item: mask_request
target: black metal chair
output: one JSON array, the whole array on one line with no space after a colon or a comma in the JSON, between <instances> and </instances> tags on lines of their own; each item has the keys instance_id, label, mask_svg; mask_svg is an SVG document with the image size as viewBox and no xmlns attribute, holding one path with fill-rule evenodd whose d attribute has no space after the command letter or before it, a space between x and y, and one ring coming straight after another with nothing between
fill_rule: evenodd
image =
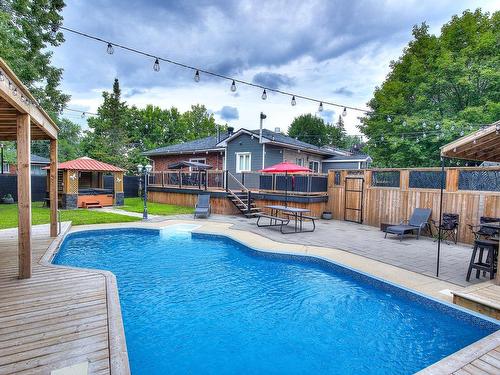
<instances>
[{"instance_id":1,"label":"black metal chair","mask_svg":"<svg viewBox=\"0 0 500 375\"><path fill-rule=\"evenodd\" d=\"M487 217L483 216L484 217L480 217L480 223L481 224L477 225L468 224L469 228L470 228L474 235L476 240L483 238L487 239L496 235L497 231L496 229L492 228L488 228L481 225L482 224L487 223L496 222L500 221L500 218Z\"/></svg>"},{"instance_id":2,"label":"black metal chair","mask_svg":"<svg viewBox=\"0 0 500 375\"><path fill-rule=\"evenodd\" d=\"M458 238L459 214L444 213L442 219L441 226L434 220L432 220L437 232L437 237L435 241L437 241L439 237L439 229L441 229L441 239L443 240L448 244L447 240L450 240L457 244Z\"/></svg>"}]
</instances>

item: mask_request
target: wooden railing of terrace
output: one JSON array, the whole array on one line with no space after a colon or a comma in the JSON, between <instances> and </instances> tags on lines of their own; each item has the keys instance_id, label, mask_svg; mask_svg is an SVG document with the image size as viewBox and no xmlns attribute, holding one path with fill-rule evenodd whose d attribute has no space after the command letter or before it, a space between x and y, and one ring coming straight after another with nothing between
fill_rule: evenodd
<instances>
[{"instance_id":1,"label":"wooden railing of terrace","mask_svg":"<svg viewBox=\"0 0 500 375\"><path fill-rule=\"evenodd\" d=\"M419 168L417 169L392 169L348 170L330 171L328 179L328 193L329 197L327 206L335 219L355 221L362 218L362 223L373 226L380 226L381 223L396 224L410 216L415 208L432 208L432 219L438 221L440 188L440 168ZM474 236L467 224L478 224L481 216L500 217L500 167L457 167L446 169L445 185L443 203L443 213L455 213L460 215L458 238L460 242L472 243ZM361 189L360 193L350 192ZM360 207L361 211L355 209Z\"/></svg>"}]
</instances>

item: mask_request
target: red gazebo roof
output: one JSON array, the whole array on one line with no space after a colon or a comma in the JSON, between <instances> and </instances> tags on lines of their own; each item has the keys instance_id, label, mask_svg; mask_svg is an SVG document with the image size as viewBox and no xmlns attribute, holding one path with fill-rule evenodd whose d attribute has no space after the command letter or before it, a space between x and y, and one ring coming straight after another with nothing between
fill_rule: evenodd
<instances>
[{"instance_id":1,"label":"red gazebo roof","mask_svg":"<svg viewBox=\"0 0 500 375\"><path fill-rule=\"evenodd\" d=\"M310 169L306 167L300 166L296 164L288 162L282 162L275 165L266 168L261 170L260 172L269 173L290 173L311 172L311 170Z\"/></svg>"},{"instance_id":2,"label":"red gazebo roof","mask_svg":"<svg viewBox=\"0 0 500 375\"><path fill-rule=\"evenodd\" d=\"M92 159L88 157L82 157L77 159L57 164L59 170L73 170L88 171L111 172L125 172L125 169L120 168L103 162Z\"/></svg>"}]
</instances>

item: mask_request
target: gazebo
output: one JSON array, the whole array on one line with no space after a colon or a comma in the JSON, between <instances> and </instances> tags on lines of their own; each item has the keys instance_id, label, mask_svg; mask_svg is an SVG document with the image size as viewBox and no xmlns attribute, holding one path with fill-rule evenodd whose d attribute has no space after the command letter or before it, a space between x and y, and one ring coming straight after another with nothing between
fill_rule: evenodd
<instances>
[{"instance_id":1,"label":"gazebo","mask_svg":"<svg viewBox=\"0 0 500 375\"><path fill-rule=\"evenodd\" d=\"M58 174L59 178L58 189L58 193L61 207L67 209L84 208L101 207L117 205L123 205L124 201L123 178L125 170L116 166L92 159L88 157L83 157L58 164ZM111 188L105 188L104 177L107 173L113 175L113 183Z\"/></svg>"},{"instance_id":2,"label":"gazebo","mask_svg":"<svg viewBox=\"0 0 500 375\"><path fill-rule=\"evenodd\" d=\"M50 140L50 164L48 177L49 181L49 197L53 204L50 211L50 235L55 238L58 234L57 227L57 149L58 127L44 110L37 104L36 100L5 62L0 57L0 141L17 141L17 160L18 218L18 278L30 278L32 273L31 215L31 168L30 164L31 140Z\"/></svg>"},{"instance_id":3,"label":"gazebo","mask_svg":"<svg viewBox=\"0 0 500 375\"><path fill-rule=\"evenodd\" d=\"M440 202L440 221L442 216L443 198L444 172L444 163L446 158L452 158L466 160L483 161L500 163L500 121L497 121L486 127L469 134L441 147L442 173L441 193ZM441 233L439 233L438 242L437 275L439 274L439 263L441 239ZM500 286L500 272L497 272L496 279L496 284Z\"/></svg>"}]
</instances>

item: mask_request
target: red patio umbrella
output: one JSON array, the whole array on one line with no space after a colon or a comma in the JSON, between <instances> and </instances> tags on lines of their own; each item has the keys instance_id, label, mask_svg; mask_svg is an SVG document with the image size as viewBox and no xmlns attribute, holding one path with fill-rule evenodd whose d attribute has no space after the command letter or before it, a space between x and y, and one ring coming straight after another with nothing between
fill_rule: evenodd
<instances>
[{"instance_id":1,"label":"red patio umbrella","mask_svg":"<svg viewBox=\"0 0 500 375\"><path fill-rule=\"evenodd\" d=\"M267 173L285 173L285 206L287 206L287 179L288 173L303 173L312 172L309 168L292 163L288 162L282 162L275 165L268 167L264 169L260 170L260 172Z\"/></svg>"}]
</instances>

